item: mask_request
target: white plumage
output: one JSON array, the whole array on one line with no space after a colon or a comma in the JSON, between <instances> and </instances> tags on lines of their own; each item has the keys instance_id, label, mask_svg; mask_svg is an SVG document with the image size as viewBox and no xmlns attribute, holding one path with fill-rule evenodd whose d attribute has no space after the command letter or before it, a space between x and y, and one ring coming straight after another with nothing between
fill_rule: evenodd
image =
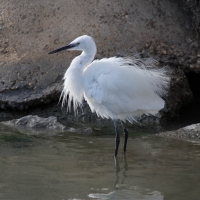
<instances>
[{"instance_id":1,"label":"white plumage","mask_svg":"<svg viewBox=\"0 0 200 200\"><path fill-rule=\"evenodd\" d=\"M119 58L113 57L113 58L98 60L91 63L88 67L84 69L83 74L84 90L84 97L88 103L92 111L97 113L100 116L104 118L119 119L124 121L127 120L131 122L136 119L134 118L144 113L148 113L155 114L156 112L164 107L164 100L158 96L165 93L164 87L166 86L167 80L163 73L163 69L159 70L152 70L146 65L145 61L136 63L138 59L132 58Z\"/></svg>"},{"instance_id":2,"label":"white plumage","mask_svg":"<svg viewBox=\"0 0 200 200\"><path fill-rule=\"evenodd\" d=\"M122 58L116 57L106 58L99 60L93 60L96 53L96 45L92 37L85 35L77 38L68 45L54 51L50 52L50 54L58 52L65 49L72 50L79 50L83 52L72 61L64 76L64 87L61 96L63 99L63 104L67 101L68 96L68 109L71 110L71 100L73 103L73 107L76 112L78 106L82 104L84 98L87 102L92 112L96 112L99 117L106 118L110 118L114 120L121 119L119 120L132 122L137 117L145 113L146 114L150 113L154 114L164 107L165 102L161 97L165 94L170 80L166 74L166 68L156 68L155 65L156 61L150 58L145 59L134 57Z\"/></svg>"}]
</instances>

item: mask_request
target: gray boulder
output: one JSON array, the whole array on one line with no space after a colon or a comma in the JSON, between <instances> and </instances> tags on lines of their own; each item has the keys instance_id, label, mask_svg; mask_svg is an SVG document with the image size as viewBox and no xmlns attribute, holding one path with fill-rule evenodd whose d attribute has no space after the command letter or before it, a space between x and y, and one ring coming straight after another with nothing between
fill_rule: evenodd
<instances>
[{"instance_id":1,"label":"gray boulder","mask_svg":"<svg viewBox=\"0 0 200 200\"><path fill-rule=\"evenodd\" d=\"M58 136L65 136L66 133L70 133L89 134L93 132L92 128L90 127L83 127L79 128L67 127L63 125L57 121L57 117L52 116L47 118L36 116L38 115L30 115L17 119L15 119L7 121L1 122L3 124L17 129L20 133L28 135L32 135L41 137Z\"/></svg>"},{"instance_id":2,"label":"gray boulder","mask_svg":"<svg viewBox=\"0 0 200 200\"><path fill-rule=\"evenodd\" d=\"M65 130L63 129L67 128L58 122L57 121L57 117L52 116L47 118L43 118L36 115L35 116L31 115L30 115L23 117L19 119L14 119L9 121L1 122L2 123L11 126L21 126L27 128L42 129L47 128L45 129L58 130Z\"/></svg>"},{"instance_id":3,"label":"gray boulder","mask_svg":"<svg viewBox=\"0 0 200 200\"><path fill-rule=\"evenodd\" d=\"M170 131L157 134L157 135L165 137L174 138L190 141L200 142L200 123L196 124L193 124L179 129L175 131Z\"/></svg>"}]
</instances>

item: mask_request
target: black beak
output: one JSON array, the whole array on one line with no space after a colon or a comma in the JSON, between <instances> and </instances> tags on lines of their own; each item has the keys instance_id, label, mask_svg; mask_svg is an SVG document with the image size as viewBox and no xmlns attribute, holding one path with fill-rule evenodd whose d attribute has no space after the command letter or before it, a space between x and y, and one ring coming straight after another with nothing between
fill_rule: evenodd
<instances>
[{"instance_id":1,"label":"black beak","mask_svg":"<svg viewBox=\"0 0 200 200\"><path fill-rule=\"evenodd\" d=\"M47 54L52 54L65 50L69 49L76 46L75 44L70 44L64 47L62 47L53 51L52 51Z\"/></svg>"}]
</instances>

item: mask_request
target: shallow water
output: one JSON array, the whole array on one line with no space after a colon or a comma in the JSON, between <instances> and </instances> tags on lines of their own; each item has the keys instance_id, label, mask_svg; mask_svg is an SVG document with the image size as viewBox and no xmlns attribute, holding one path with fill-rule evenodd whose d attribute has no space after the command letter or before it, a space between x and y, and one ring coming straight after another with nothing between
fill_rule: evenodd
<instances>
[{"instance_id":1,"label":"shallow water","mask_svg":"<svg viewBox=\"0 0 200 200\"><path fill-rule=\"evenodd\" d=\"M58 199L63 200L69 199L78 200L88 199L139 200L143 199L148 200L195 200L200 199L200 147L198 144L175 140L162 138L152 135L150 136L136 137L131 133L128 143L128 148L126 157L120 152L116 161L113 159L114 143L114 134L106 134L102 133L94 134L78 134L58 133L52 136L44 137L21 134L18 130L0 125L0 199L5 200L41 200L45 199L52 200ZM123 137L121 139L120 150L122 150Z\"/></svg>"}]
</instances>

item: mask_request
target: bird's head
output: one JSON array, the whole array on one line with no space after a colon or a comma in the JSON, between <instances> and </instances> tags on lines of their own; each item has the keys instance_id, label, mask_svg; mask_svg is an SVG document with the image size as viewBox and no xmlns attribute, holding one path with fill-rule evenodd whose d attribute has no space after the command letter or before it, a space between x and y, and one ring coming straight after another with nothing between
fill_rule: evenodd
<instances>
[{"instance_id":1,"label":"bird's head","mask_svg":"<svg viewBox=\"0 0 200 200\"><path fill-rule=\"evenodd\" d=\"M84 36L81 36L72 41L71 43L66 46L60 48L50 52L48 53L51 54L55 53L65 50L78 50L87 52L94 51L95 51L96 54L96 45L93 38L87 35L82 35Z\"/></svg>"}]
</instances>

